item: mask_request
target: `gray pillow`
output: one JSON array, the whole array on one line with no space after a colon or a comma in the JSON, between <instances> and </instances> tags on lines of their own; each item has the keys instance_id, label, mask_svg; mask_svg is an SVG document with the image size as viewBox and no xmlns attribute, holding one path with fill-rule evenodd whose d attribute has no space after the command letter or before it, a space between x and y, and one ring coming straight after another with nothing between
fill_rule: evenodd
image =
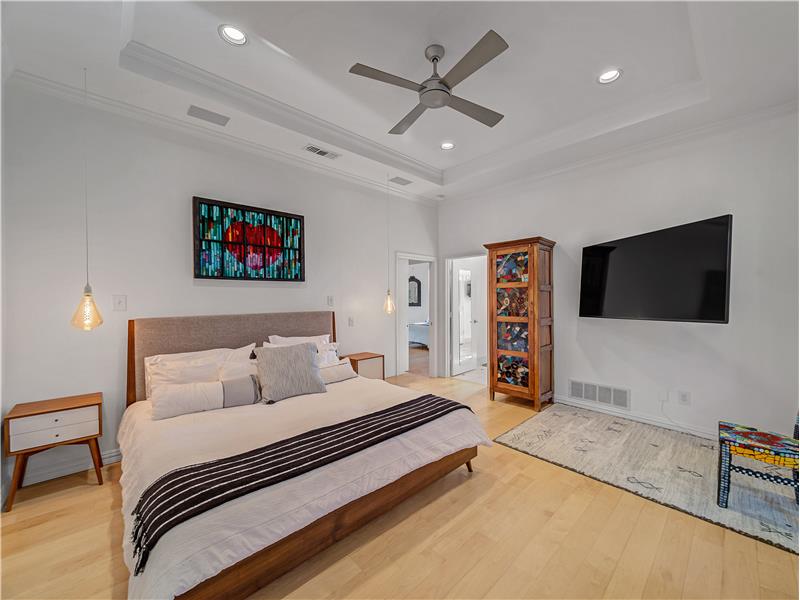
<instances>
[{"instance_id":1,"label":"gray pillow","mask_svg":"<svg viewBox=\"0 0 800 600\"><path fill-rule=\"evenodd\" d=\"M223 408L247 405L257 403L260 399L258 381L255 375L249 375L244 377L226 380L222 380L221 383L223 390Z\"/></svg>"},{"instance_id":2,"label":"gray pillow","mask_svg":"<svg viewBox=\"0 0 800 600\"><path fill-rule=\"evenodd\" d=\"M312 342L290 346L267 346L254 349L257 360L257 367L261 388L261 395L263 400L269 403L273 403L291 397L307 394L325 392L326 388L321 376L316 362L317 348Z\"/></svg>"}]
</instances>

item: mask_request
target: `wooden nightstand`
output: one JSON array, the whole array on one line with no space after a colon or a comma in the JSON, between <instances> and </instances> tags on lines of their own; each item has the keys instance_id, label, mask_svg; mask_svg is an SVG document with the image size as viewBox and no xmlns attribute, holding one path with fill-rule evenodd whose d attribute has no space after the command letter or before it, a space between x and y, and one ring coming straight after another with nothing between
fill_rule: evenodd
<instances>
[{"instance_id":1,"label":"wooden nightstand","mask_svg":"<svg viewBox=\"0 0 800 600\"><path fill-rule=\"evenodd\" d=\"M365 352L344 356L350 360L352 368L361 376L368 378L379 379L385 379L384 359L384 355L375 353Z\"/></svg>"},{"instance_id":2,"label":"wooden nightstand","mask_svg":"<svg viewBox=\"0 0 800 600\"><path fill-rule=\"evenodd\" d=\"M3 422L4 452L6 456L16 456L13 476L6 504L6 512L11 510L16 492L22 485L29 456L57 446L86 443L90 449L99 485L103 483L101 469L103 465L97 440L102 434L102 392L41 401L17 404L6 415Z\"/></svg>"}]
</instances>

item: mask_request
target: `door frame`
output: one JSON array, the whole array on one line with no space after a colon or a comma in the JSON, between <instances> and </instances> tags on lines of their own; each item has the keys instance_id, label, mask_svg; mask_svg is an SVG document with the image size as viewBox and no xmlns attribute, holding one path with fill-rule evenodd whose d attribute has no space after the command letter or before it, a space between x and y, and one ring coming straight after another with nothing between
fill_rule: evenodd
<instances>
[{"instance_id":1,"label":"door frame","mask_svg":"<svg viewBox=\"0 0 800 600\"><path fill-rule=\"evenodd\" d=\"M431 322L429 334L429 377L438 377L437 361L438 351L438 337L437 333L439 308L437 292L438 288L437 269L437 259L433 256L401 251L397 251L395 255L395 290L402 288L401 275L407 278L408 272L402 274L399 265L401 260L413 260L429 263L429 275L430 279L428 287L429 301L429 318ZM407 324L400 323L399 316L399 311L395 310L395 374L399 376L398 369L400 352L409 352L408 345L401 349L400 341L403 337L401 328L407 328ZM396 302L408 302L407 298L401 298L396 294Z\"/></svg>"},{"instance_id":2,"label":"door frame","mask_svg":"<svg viewBox=\"0 0 800 600\"><path fill-rule=\"evenodd\" d=\"M481 257L486 261L488 254L485 250L449 257L445 259L445 270L446 274L445 291L444 346L444 377L452 377L452 357L451 355L453 350L451 341L452 331L452 325L453 291L452 287L453 267L453 261L463 259ZM490 338L487 338L487 347L490 342ZM487 267L487 286L489 276Z\"/></svg>"}]
</instances>

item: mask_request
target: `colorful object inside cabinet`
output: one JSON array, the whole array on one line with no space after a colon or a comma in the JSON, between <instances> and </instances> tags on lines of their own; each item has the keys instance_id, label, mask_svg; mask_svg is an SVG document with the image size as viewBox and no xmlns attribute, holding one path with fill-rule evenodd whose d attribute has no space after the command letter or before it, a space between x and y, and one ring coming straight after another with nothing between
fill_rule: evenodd
<instances>
[{"instance_id":1,"label":"colorful object inside cabinet","mask_svg":"<svg viewBox=\"0 0 800 600\"><path fill-rule=\"evenodd\" d=\"M489 384L491 399L498 392L532 400L537 411L542 404L553 401L552 270L552 253L555 242L538 236L514 241L486 244L488 259Z\"/></svg>"}]
</instances>

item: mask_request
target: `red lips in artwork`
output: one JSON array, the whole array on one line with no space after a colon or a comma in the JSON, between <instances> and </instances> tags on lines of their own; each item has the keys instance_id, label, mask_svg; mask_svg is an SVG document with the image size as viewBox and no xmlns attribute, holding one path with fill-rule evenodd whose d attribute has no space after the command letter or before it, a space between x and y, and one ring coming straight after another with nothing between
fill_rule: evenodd
<instances>
[{"instance_id":1,"label":"red lips in artwork","mask_svg":"<svg viewBox=\"0 0 800 600\"><path fill-rule=\"evenodd\" d=\"M239 221L233 223L225 230L224 241L242 244L246 240L248 245L261 246L277 246L265 248L265 254L263 260L260 251L248 253L247 260L249 269L259 270L263 268L262 260L268 265L275 263L281 255L282 238L274 228L267 226L256 226ZM225 247L235 258L239 263L243 263L245 259L244 254L244 247L229 244Z\"/></svg>"}]
</instances>

